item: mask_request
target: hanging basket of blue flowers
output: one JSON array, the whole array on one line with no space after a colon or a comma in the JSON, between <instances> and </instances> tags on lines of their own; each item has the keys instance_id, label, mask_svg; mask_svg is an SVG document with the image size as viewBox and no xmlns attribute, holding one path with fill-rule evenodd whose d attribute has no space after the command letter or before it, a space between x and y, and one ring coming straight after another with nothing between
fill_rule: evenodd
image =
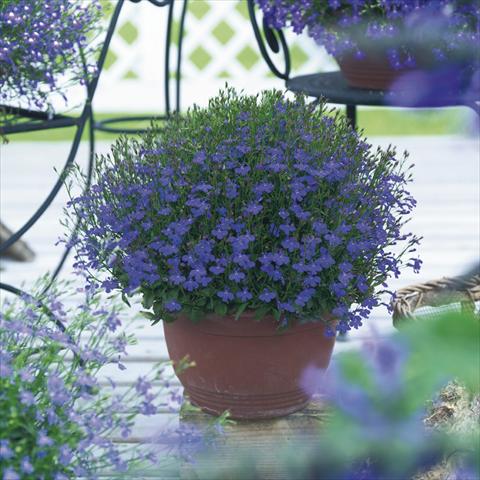
<instances>
[{"instance_id":1,"label":"hanging basket of blue flowers","mask_svg":"<svg viewBox=\"0 0 480 480\"><path fill-rule=\"evenodd\" d=\"M153 130L139 140L121 139L114 145L111 154L98 160L95 184L89 193L71 200L72 221L80 217L80 231L77 241L78 265L93 273L99 271L108 274L101 282L106 290L119 289L127 296L140 294L146 315L154 323L163 320L168 349L174 362L188 355L197 365L179 375L191 400L208 412L219 414L227 408L235 418L274 417L301 409L309 400L298 384L303 371L310 363L326 369L334 346L335 333L360 327L373 308L379 305L389 277L398 275L402 265L418 268L420 262L413 256L418 238L402 229L416 203L405 188L410 180L409 170L393 150L375 150L341 118L321 105L308 104L304 97L286 99L280 91L269 91L257 96L240 95L229 88L210 101L207 108L194 107L183 117L176 117L157 131Z\"/></svg>"},{"instance_id":2,"label":"hanging basket of blue flowers","mask_svg":"<svg viewBox=\"0 0 480 480\"><path fill-rule=\"evenodd\" d=\"M480 68L480 61L476 50L480 41L480 8L478 2L469 0L425 0L411 1L389 0L376 1L354 0L255 0L262 10L268 25L276 28L291 27L295 33L299 34L306 30L309 35L335 57L346 80L352 87L372 89L389 89L405 75L422 72L430 73L438 89L447 89L451 92L468 89L474 73Z\"/></svg>"}]
</instances>

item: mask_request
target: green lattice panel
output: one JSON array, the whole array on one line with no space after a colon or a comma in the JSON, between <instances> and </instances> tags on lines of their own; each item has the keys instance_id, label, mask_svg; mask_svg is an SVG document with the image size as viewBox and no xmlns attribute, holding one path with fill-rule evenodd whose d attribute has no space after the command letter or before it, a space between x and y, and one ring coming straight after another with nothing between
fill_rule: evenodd
<instances>
[{"instance_id":1,"label":"green lattice panel","mask_svg":"<svg viewBox=\"0 0 480 480\"><path fill-rule=\"evenodd\" d=\"M296 43L291 46L290 51L292 65L293 69L298 69L302 67L309 59L309 57L307 54L298 43Z\"/></svg>"},{"instance_id":2,"label":"green lattice panel","mask_svg":"<svg viewBox=\"0 0 480 480\"><path fill-rule=\"evenodd\" d=\"M189 56L190 61L200 70L204 70L212 60L212 56L201 46L198 46Z\"/></svg>"},{"instance_id":3,"label":"green lattice panel","mask_svg":"<svg viewBox=\"0 0 480 480\"><path fill-rule=\"evenodd\" d=\"M240 63L247 71L252 69L255 64L260 60L260 56L250 45L246 45L236 56L237 59Z\"/></svg>"},{"instance_id":4,"label":"green lattice panel","mask_svg":"<svg viewBox=\"0 0 480 480\"><path fill-rule=\"evenodd\" d=\"M189 3L189 12L191 12L196 18L200 20L201 19L208 13L211 7L210 8L209 2L208 2L204 0L194 0ZM221 0L224 1L226 0Z\"/></svg>"},{"instance_id":5,"label":"green lattice panel","mask_svg":"<svg viewBox=\"0 0 480 480\"><path fill-rule=\"evenodd\" d=\"M126 21L120 28L118 32L121 37L130 45L134 43L138 37L138 30L130 21Z\"/></svg>"},{"instance_id":6,"label":"green lattice panel","mask_svg":"<svg viewBox=\"0 0 480 480\"><path fill-rule=\"evenodd\" d=\"M235 33L234 29L223 19L212 31L213 36L223 45L227 44L233 37Z\"/></svg>"}]
</instances>

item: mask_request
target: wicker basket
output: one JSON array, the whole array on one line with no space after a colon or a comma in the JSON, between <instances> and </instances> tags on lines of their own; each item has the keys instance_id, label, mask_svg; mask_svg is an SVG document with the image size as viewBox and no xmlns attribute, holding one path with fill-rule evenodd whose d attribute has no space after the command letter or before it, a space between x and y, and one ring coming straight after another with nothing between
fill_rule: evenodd
<instances>
[{"instance_id":1,"label":"wicker basket","mask_svg":"<svg viewBox=\"0 0 480 480\"><path fill-rule=\"evenodd\" d=\"M435 317L441 312L452 311L458 311L474 313L476 309L476 302L480 302L480 275L474 275L469 277L445 278L407 287L397 291L396 296L392 302L393 316L393 323L396 328L401 328L402 324L413 321L420 321L423 319ZM420 309L424 311L419 312Z\"/></svg>"}]
</instances>

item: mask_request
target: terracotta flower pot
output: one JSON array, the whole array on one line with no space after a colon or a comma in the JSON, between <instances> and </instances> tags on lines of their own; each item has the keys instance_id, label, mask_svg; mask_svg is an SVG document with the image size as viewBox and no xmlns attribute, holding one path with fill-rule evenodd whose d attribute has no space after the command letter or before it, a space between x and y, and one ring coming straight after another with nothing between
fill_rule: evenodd
<instances>
[{"instance_id":1,"label":"terracotta flower pot","mask_svg":"<svg viewBox=\"0 0 480 480\"><path fill-rule=\"evenodd\" d=\"M286 415L302 409L309 401L309 396L299 387L302 374L309 365L327 369L336 338L324 336L325 326L323 322L298 324L283 332L279 332L274 318L270 316L256 322L253 312L246 312L236 321L233 316L222 317L211 314L195 325L186 317L179 317L172 323L164 323L165 336L170 357L176 363L187 355L195 364L178 375L191 402L206 412L218 415L227 409L233 418L246 419L271 418Z\"/></svg>"},{"instance_id":2,"label":"terracotta flower pot","mask_svg":"<svg viewBox=\"0 0 480 480\"><path fill-rule=\"evenodd\" d=\"M434 62L420 50L417 56L417 66L409 68L403 67L397 70L392 66L385 51L377 49L373 51L367 51L365 57L359 58L352 54L345 54L335 58L345 79L350 86L356 88L374 90L395 90L396 94L399 88L415 89L419 88L426 89L426 82L432 90L436 90L438 95L452 94L464 90L470 81L471 69L468 62L462 59L439 62ZM419 82L420 78L422 85L414 85Z\"/></svg>"},{"instance_id":3,"label":"terracotta flower pot","mask_svg":"<svg viewBox=\"0 0 480 480\"><path fill-rule=\"evenodd\" d=\"M413 71L413 69L394 69L391 65L386 54L371 53L367 53L365 57L359 58L352 54L346 54L335 58L346 81L352 87L363 89L378 90L387 90L402 76Z\"/></svg>"}]
</instances>

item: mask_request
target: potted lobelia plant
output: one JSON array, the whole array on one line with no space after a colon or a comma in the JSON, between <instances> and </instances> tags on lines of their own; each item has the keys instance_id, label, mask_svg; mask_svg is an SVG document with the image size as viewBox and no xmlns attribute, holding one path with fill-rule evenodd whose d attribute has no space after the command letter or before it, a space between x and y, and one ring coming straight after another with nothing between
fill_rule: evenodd
<instances>
[{"instance_id":1,"label":"potted lobelia plant","mask_svg":"<svg viewBox=\"0 0 480 480\"><path fill-rule=\"evenodd\" d=\"M346 80L353 87L373 89L388 89L399 77L412 72L429 72L439 88L455 90L468 87L474 72L480 68L479 58L476 51L480 38L480 8L475 0L425 0L411 1L389 0L376 1L354 0L255 0L262 10L268 25L277 28L290 26L297 35L306 29L309 35L335 57Z\"/></svg>"},{"instance_id":2,"label":"potted lobelia plant","mask_svg":"<svg viewBox=\"0 0 480 480\"><path fill-rule=\"evenodd\" d=\"M175 363L187 355L197 364L179 376L191 401L206 411L217 414L228 409L234 418L261 418L284 415L302 408L310 400L300 387L301 372L310 364L326 369L334 346L335 333L359 327L372 308L381 303L377 286L384 285L389 275L398 275L402 263L418 268L418 260L404 260L413 250L418 238L400 231L415 203L405 188L410 176L392 150L374 150L340 117L326 111L325 105L308 104L302 96L289 101L278 91L268 91L258 96L242 96L229 89L210 101L207 108L196 107L139 140L119 139L108 156L100 158L96 170L96 183L88 194L72 199L70 207L81 219L77 243L78 263L87 269L109 272L102 285L106 290L121 289L127 296L139 292L147 315L154 323L163 320L168 351ZM402 248L395 254L390 249L398 242Z\"/></svg>"}]
</instances>

